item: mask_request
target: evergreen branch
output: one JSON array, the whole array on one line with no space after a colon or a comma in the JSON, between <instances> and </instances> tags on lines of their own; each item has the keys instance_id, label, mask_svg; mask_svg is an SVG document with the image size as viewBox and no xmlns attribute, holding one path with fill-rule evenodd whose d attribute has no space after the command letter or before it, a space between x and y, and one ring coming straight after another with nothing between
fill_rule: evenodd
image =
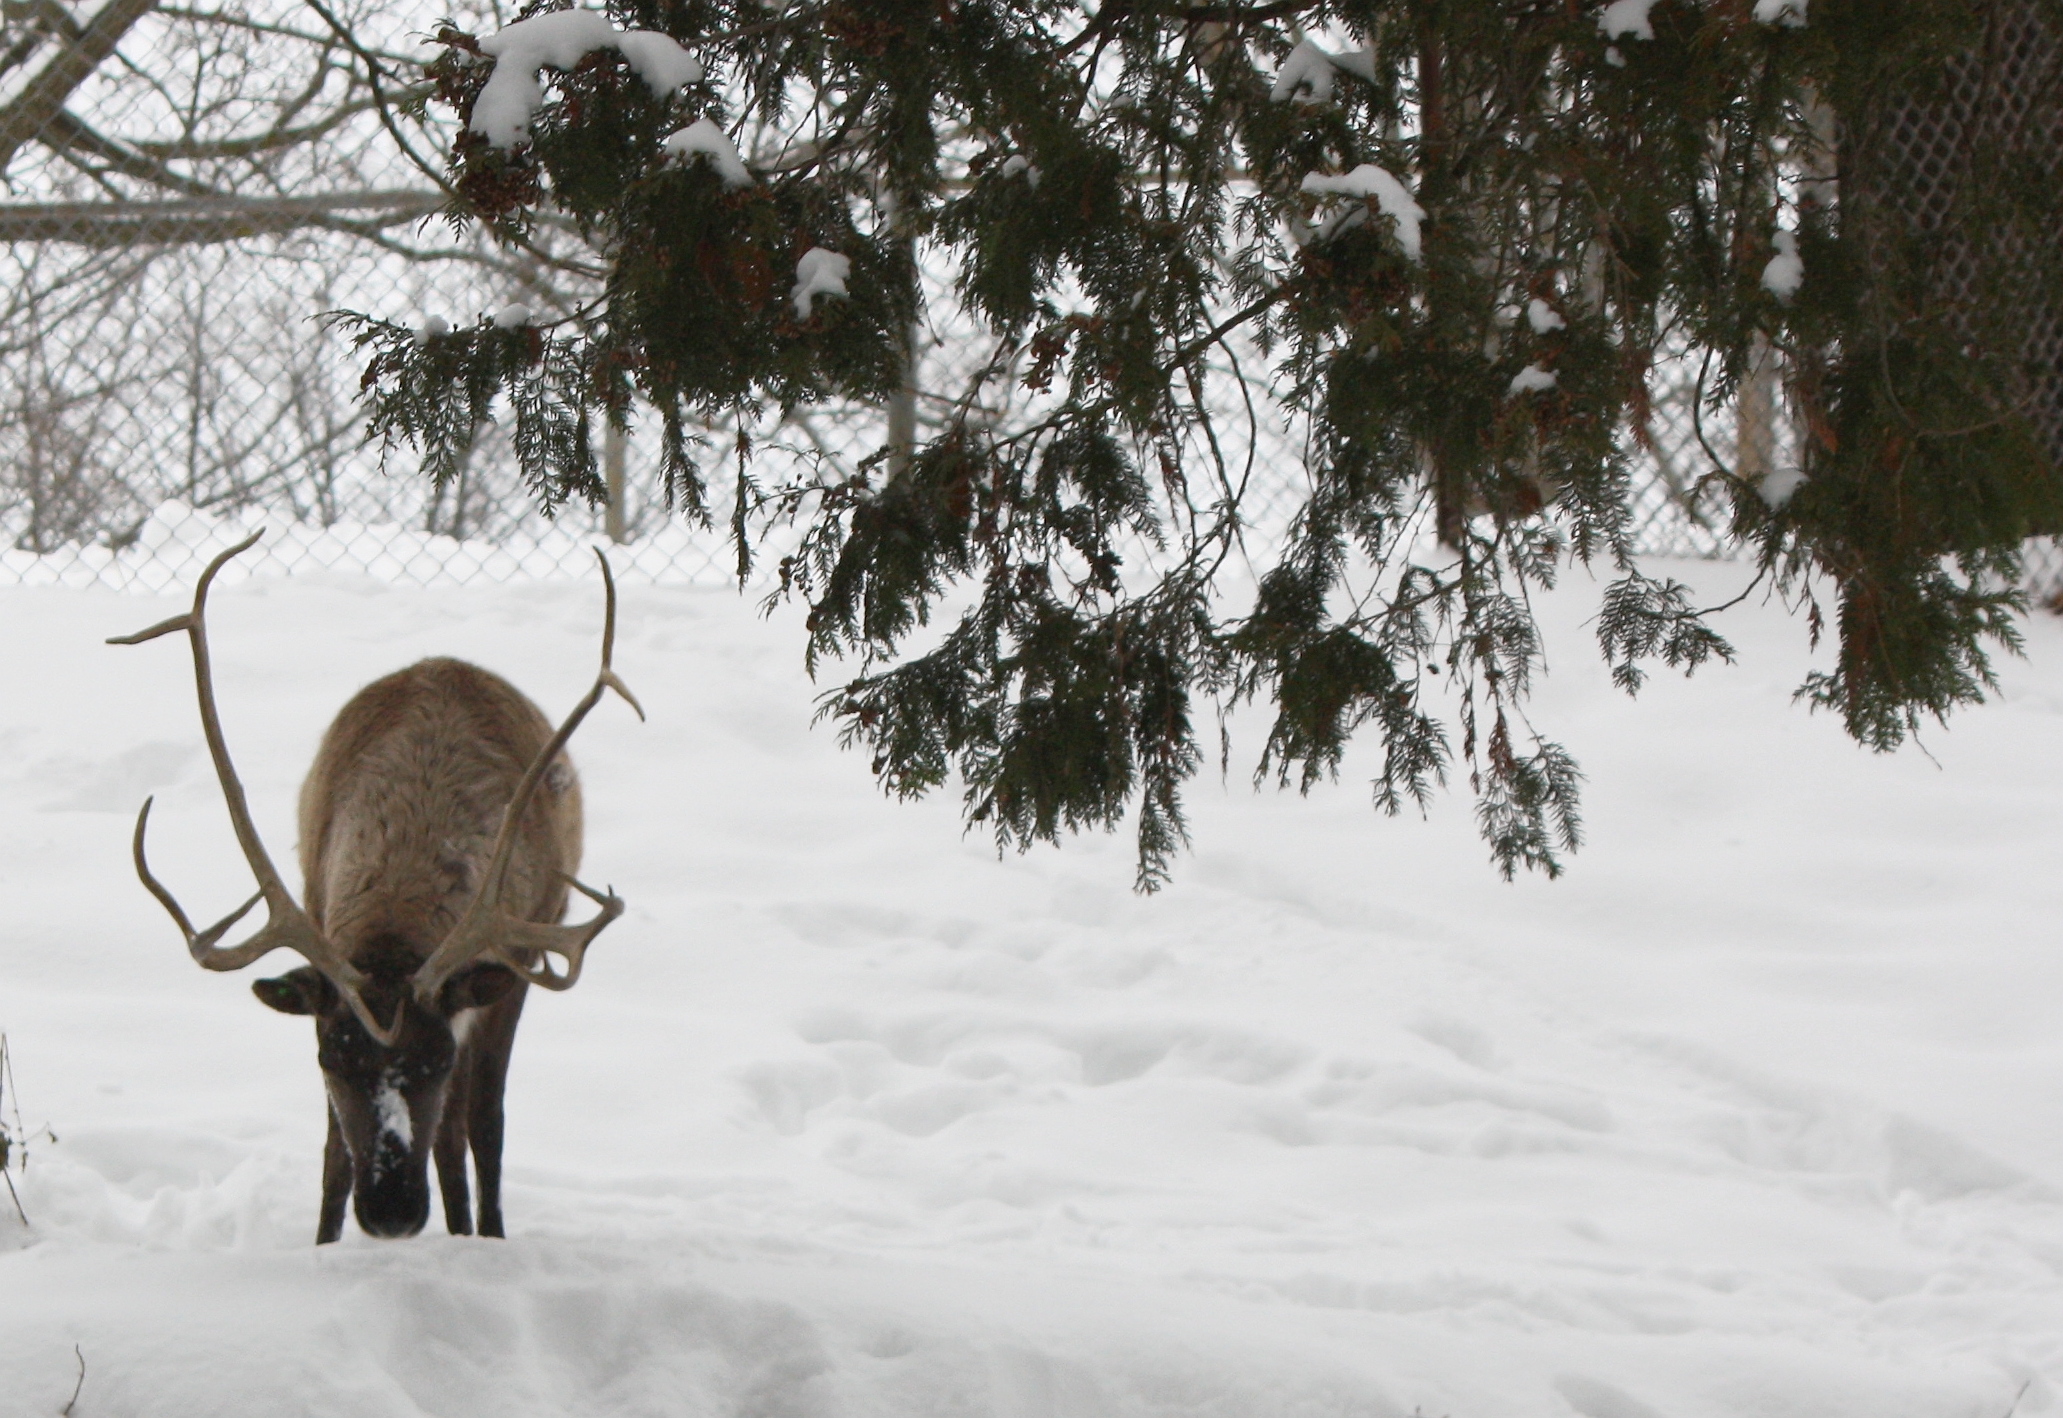
<instances>
[{"instance_id":1,"label":"evergreen branch","mask_svg":"<svg viewBox=\"0 0 2063 1418\"><path fill-rule=\"evenodd\" d=\"M495 398L511 400L523 470L546 506L593 491L589 420L659 410L665 494L707 513L689 420L741 420L731 531L743 577L766 527L800 528L775 593L808 603L807 666L850 654L860 672L819 705L897 796L961 780L964 814L1005 848L1131 821L1141 889L1156 887L1185 838L1180 791L1198 760L1189 700L1206 691L1271 714L1255 777L1305 789L1336 774L1358 733L1383 742L1377 808L1425 807L1461 763L1497 870L1556 873L1581 842L1580 775L1566 751L1526 720L1525 702L1546 654L1534 598L1572 564L1613 561L1595 631L1615 681L1636 691L1652 658L1686 671L1733 653L1680 583L1638 570L1626 440L1648 439L1656 351L1685 349L1699 362L1689 421L1710 467L1681 498L1718 486L1779 593L1821 574L1838 588L1840 657L1800 692L1877 747L1993 687L1987 651L2016 648L2013 549L2028 532L2063 527L2063 482L2024 415L2020 345L1957 326L1930 292L1929 256L1872 238L1866 202L1834 224L1801 210L1798 240L1811 274L1789 305L1755 279L1801 103L1818 92L1839 106L1944 53L1907 11L1837 6L1802 39L1733 14L1658 7L1654 35L1614 68L1586 7L1443 3L1367 31L1351 85L1328 100L1335 67L1270 82L1244 59L1249 44L1280 60L1322 4L1111 4L1036 11L969 0L947 7L797 9L701 42L725 68L716 86L658 97L612 52L555 71L526 147L505 151L461 133L442 190L509 242L554 213L606 260L606 289L526 347L480 328L426 339L364 327L371 427L419 447L431 476L447 475ZM1806 424L1808 481L1776 512L1716 452L1703 418L1734 392L1764 329ZM993 342L959 388L909 391L910 332L924 320L917 242L958 273L957 295ZM1247 549L1247 501L1270 465L1304 477L1285 546L1244 614L1221 608L1225 568ZM734 184L660 146L691 112L736 136L749 114L781 156ZM745 462L751 416L778 407L805 468L762 487ZM814 424L892 399L890 446L845 455ZM2041 185L2004 194L1999 230L2052 231L2055 205ZM486 76L456 62L432 68L437 101L467 113ZM923 652L916 632L957 600L973 599ZM1451 714L1421 692L1437 672L1453 687ZM1431 567L1414 559L1425 532L1447 548ZM789 113L817 143L777 140Z\"/></svg>"}]
</instances>

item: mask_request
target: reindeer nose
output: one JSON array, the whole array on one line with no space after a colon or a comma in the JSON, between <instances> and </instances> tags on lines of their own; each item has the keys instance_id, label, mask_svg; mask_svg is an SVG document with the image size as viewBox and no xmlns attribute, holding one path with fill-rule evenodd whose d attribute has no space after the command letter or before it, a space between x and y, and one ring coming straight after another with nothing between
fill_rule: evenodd
<instances>
[{"instance_id":1,"label":"reindeer nose","mask_svg":"<svg viewBox=\"0 0 2063 1418\"><path fill-rule=\"evenodd\" d=\"M389 1205L384 1199L368 1204L362 1204L356 1208L359 1225L366 1234L381 1239L400 1239L414 1236L425 1227L429 1213L429 1200L426 1193L411 1204Z\"/></svg>"},{"instance_id":2,"label":"reindeer nose","mask_svg":"<svg viewBox=\"0 0 2063 1418\"><path fill-rule=\"evenodd\" d=\"M368 1235L383 1239L398 1239L413 1236L423 1229L429 1217L430 1199L427 1176L383 1179L378 1185L358 1188L354 1210L361 1229Z\"/></svg>"}]
</instances>

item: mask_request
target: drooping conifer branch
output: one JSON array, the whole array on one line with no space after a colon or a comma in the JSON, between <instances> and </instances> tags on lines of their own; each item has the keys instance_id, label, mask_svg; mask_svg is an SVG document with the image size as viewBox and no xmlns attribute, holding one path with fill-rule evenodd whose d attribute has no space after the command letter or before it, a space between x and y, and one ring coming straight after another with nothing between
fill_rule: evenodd
<instances>
[{"instance_id":1,"label":"drooping conifer branch","mask_svg":"<svg viewBox=\"0 0 2063 1418\"><path fill-rule=\"evenodd\" d=\"M1779 592L1832 598L1840 655L1801 691L1876 748L1986 692L1989 647L2014 647L2012 573L2022 537L2063 527L2063 491L2038 400L2058 392L2006 311L2063 308L2063 180L2027 126L2054 123L2055 83L2021 126L1970 125L1964 179L1928 212L1982 231L1977 292L1944 286L1936 236L1898 215L1885 103L1943 104L1974 67L2058 62L2052 0L1847 0L1536 4L1521 0L1394 0L1373 4L1028 6L972 0L788 6L618 0L611 22L675 41L703 77L667 88L617 44L541 63L542 97L515 140L468 130L448 156L453 221L482 221L513 242L546 213L576 225L611 272L603 302L554 330L360 328L373 430L443 473L478 419L512 407L525 469L544 503L596 495L591 417L659 421L667 489L698 513L734 482L740 568L773 522L802 526L774 593L808 603L811 666L850 656L857 674L823 704L896 794L961 782L968 816L1008 847L1131 820L1149 888L1184 839L1180 789L1199 766L1198 704L1212 696L1271 715L1259 775L1306 789L1341 771L1357 734L1382 746L1375 802L1392 813L1463 777L1498 867L1555 870L1580 839L1575 763L1524 718L1542 647L1528 598L1574 560L1609 573L1595 630L1617 682L1634 692L1652 658L1686 672L1730 649L1678 581L1634 565L1628 463L1662 358L1702 359L1701 421L1773 368L1801 435L1785 466L1712 460L1693 486ZM771 485L695 462L696 427L829 403L900 410L876 455ZM908 389L911 334L932 301L964 311L991 343L963 390ZM494 65L480 37L445 29L432 100L468 121ZM1240 591L1255 480L1303 489L1278 554ZM911 638L947 605L966 606L927 650ZM1830 202L1830 172L1863 184Z\"/></svg>"}]
</instances>

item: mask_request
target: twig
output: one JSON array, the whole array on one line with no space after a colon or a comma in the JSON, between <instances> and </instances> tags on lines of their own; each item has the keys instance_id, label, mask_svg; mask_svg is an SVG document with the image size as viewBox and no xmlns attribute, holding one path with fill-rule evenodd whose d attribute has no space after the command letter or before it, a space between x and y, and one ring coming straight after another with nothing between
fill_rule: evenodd
<instances>
[{"instance_id":1,"label":"twig","mask_svg":"<svg viewBox=\"0 0 2063 1418\"><path fill-rule=\"evenodd\" d=\"M60 1411L59 1418L70 1418L83 1388L86 1369L82 1348L75 1342L75 1355L78 1360L79 1372L73 1395Z\"/></svg>"},{"instance_id":2,"label":"twig","mask_svg":"<svg viewBox=\"0 0 2063 1418\"><path fill-rule=\"evenodd\" d=\"M1771 568L1766 564L1758 570L1757 575L1741 593L1733 598L1720 604L1702 609L1695 613L1696 617L1701 618L1728 610L1746 600L1751 593L1760 585Z\"/></svg>"},{"instance_id":3,"label":"twig","mask_svg":"<svg viewBox=\"0 0 2063 1418\"><path fill-rule=\"evenodd\" d=\"M10 1173L0 1172L0 1176L5 1176L8 1191L19 1216L25 1228L30 1224L21 1203Z\"/></svg>"},{"instance_id":4,"label":"twig","mask_svg":"<svg viewBox=\"0 0 2063 1418\"><path fill-rule=\"evenodd\" d=\"M56 1137L47 1124L32 1135L22 1123L6 1034L0 1032L0 1177L6 1180L7 1188L24 1226L30 1224L12 1179L11 1168L14 1155L19 1150L26 1171L29 1142L33 1136L45 1136L55 1143ZM11 1130L6 1124L3 1112L12 1092L13 1124Z\"/></svg>"}]
</instances>

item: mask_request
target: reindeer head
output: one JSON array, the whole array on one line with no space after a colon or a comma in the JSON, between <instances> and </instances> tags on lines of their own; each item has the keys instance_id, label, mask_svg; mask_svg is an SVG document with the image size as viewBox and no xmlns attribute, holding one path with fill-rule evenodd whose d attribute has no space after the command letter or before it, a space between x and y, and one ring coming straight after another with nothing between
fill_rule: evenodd
<instances>
[{"instance_id":1,"label":"reindeer head","mask_svg":"<svg viewBox=\"0 0 2063 1418\"><path fill-rule=\"evenodd\" d=\"M429 1153L450 1097L454 1066L476 1010L498 1003L523 983L509 970L493 963L468 966L446 982L427 1006L416 998L412 976L416 957L397 942L366 971L361 993L373 1013L397 1020L390 1043L369 1032L332 981L310 965L252 984L257 999L281 1013L313 1016L327 1102L351 1161L353 1209L362 1231L376 1237L401 1239L423 1229L430 1213Z\"/></svg>"}]
</instances>

